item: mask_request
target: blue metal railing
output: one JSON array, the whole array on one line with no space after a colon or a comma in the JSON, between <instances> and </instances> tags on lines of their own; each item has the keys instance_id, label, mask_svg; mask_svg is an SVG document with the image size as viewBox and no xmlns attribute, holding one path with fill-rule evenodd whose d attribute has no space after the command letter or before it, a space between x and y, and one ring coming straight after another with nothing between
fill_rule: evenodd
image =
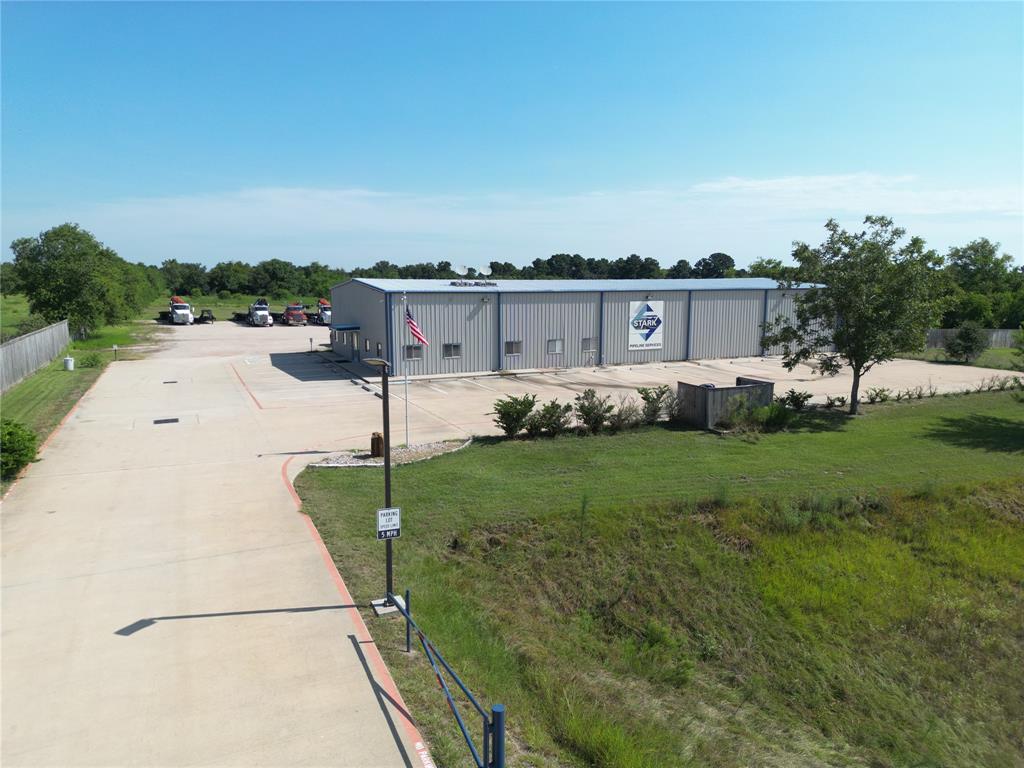
<instances>
[{"instance_id":1,"label":"blue metal railing","mask_svg":"<svg viewBox=\"0 0 1024 768\"><path fill-rule=\"evenodd\" d=\"M502 704L495 704L489 713L483 708L429 639L411 617L410 592L406 590L404 600L388 592L389 599L406 620L406 652L411 652L411 635L415 633L464 738L477 768L506 768L505 753L505 710ZM449 686L441 672L442 668L456 684L482 719L483 746L481 754L469 732L456 704Z\"/></svg>"}]
</instances>

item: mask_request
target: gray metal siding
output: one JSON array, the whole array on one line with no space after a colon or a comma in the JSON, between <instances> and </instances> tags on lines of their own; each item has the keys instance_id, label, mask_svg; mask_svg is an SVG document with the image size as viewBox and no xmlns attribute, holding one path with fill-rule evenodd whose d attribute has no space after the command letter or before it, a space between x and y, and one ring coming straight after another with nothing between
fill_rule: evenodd
<instances>
[{"instance_id":1,"label":"gray metal siding","mask_svg":"<svg viewBox=\"0 0 1024 768\"><path fill-rule=\"evenodd\" d=\"M606 292L604 299L603 330L604 334L603 355L605 364L641 363L659 361L676 361L685 359L689 306L689 291L674 291L668 292L648 291L644 292ZM663 345L661 350L628 350L628 340L631 320L630 311L631 302L648 300L664 301L663 333Z\"/></svg>"},{"instance_id":2,"label":"gray metal siding","mask_svg":"<svg viewBox=\"0 0 1024 768\"><path fill-rule=\"evenodd\" d=\"M600 293L517 293L503 294L501 298L501 367L505 370L588 366L597 364L597 352L587 353L582 352L582 340L587 337L597 337L599 333L599 312ZM505 341L522 341L522 355L504 355ZM547 340L563 338L563 353L554 355L547 354Z\"/></svg>"},{"instance_id":3,"label":"gray metal siding","mask_svg":"<svg viewBox=\"0 0 1024 768\"><path fill-rule=\"evenodd\" d=\"M779 317L786 318L795 321L796 317L795 310L796 305L795 300L799 291L793 290L770 290L768 296L766 319L769 324ZM781 355L783 351L782 345L776 345L766 349L764 354L773 355Z\"/></svg>"},{"instance_id":4,"label":"gray metal siding","mask_svg":"<svg viewBox=\"0 0 1024 768\"><path fill-rule=\"evenodd\" d=\"M389 348L387 336L386 294L360 283L350 282L334 287L331 292L332 312L332 323L359 325L357 359L377 356L376 345L380 342L382 349L382 356L387 360ZM331 349L337 354L348 357L353 351L350 345L346 346L334 341ZM370 341L370 351L365 350L365 340Z\"/></svg>"},{"instance_id":5,"label":"gray metal siding","mask_svg":"<svg viewBox=\"0 0 1024 768\"><path fill-rule=\"evenodd\" d=\"M409 375L476 372L493 370L496 360L494 351L497 337L497 299L495 294L473 294L408 293L406 301L418 325L429 342L429 346L424 347L422 360L408 362ZM392 321L396 347L395 362L395 373L400 375L405 371L404 346L417 343L405 323L404 314L406 305L401 294L392 294ZM446 343L462 344L461 358L443 358L443 348Z\"/></svg>"},{"instance_id":6,"label":"gray metal siding","mask_svg":"<svg viewBox=\"0 0 1024 768\"><path fill-rule=\"evenodd\" d=\"M693 327L691 358L696 359L753 356L761 354L761 325L764 308L764 291L739 290L735 291L713 291L693 293Z\"/></svg>"}]
</instances>

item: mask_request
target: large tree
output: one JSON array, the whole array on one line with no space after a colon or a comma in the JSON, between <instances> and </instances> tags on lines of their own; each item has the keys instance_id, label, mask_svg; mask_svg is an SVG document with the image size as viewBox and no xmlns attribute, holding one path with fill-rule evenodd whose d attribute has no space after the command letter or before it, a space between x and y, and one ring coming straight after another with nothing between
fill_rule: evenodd
<instances>
[{"instance_id":1,"label":"large tree","mask_svg":"<svg viewBox=\"0 0 1024 768\"><path fill-rule=\"evenodd\" d=\"M825 225L829 237L816 249L803 246L804 257L816 264L817 279L826 285L809 289L796 298L795 319L780 316L766 323L763 346L783 345L785 366L791 371L800 363L815 359L822 375L835 375L847 366L853 373L849 413L858 414L860 379L876 365L892 359L900 352L923 349L928 327L932 327L942 312L941 283L937 270L942 260L917 237L905 241L905 231L883 216L870 216L865 219L866 229L857 233L846 232L832 219Z\"/></svg>"},{"instance_id":2,"label":"large tree","mask_svg":"<svg viewBox=\"0 0 1024 768\"><path fill-rule=\"evenodd\" d=\"M144 267L127 263L88 232L77 225L68 223L52 228L35 237L20 238L12 243L16 275L28 299L30 310L52 323L67 318L73 332L83 335L104 324L110 324L129 318L153 297L153 288Z\"/></svg>"},{"instance_id":3,"label":"large tree","mask_svg":"<svg viewBox=\"0 0 1024 768\"><path fill-rule=\"evenodd\" d=\"M707 257L698 260L694 266L694 277L701 278L722 278L728 276L735 267L735 263L732 257L725 253L717 252L711 254Z\"/></svg>"}]
</instances>

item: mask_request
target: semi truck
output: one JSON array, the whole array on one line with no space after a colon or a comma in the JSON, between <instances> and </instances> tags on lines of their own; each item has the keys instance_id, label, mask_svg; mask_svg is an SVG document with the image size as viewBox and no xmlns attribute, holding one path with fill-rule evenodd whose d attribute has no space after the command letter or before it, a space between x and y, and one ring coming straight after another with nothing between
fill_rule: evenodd
<instances>
[{"instance_id":1,"label":"semi truck","mask_svg":"<svg viewBox=\"0 0 1024 768\"><path fill-rule=\"evenodd\" d=\"M326 299L320 298L314 311L310 311L306 313L311 323L318 325L330 325L332 314L332 307Z\"/></svg>"},{"instance_id":2,"label":"semi truck","mask_svg":"<svg viewBox=\"0 0 1024 768\"><path fill-rule=\"evenodd\" d=\"M273 318L270 312L266 299L259 298L249 307L248 316L248 323L252 326L258 326L269 327L273 325Z\"/></svg>"},{"instance_id":3,"label":"semi truck","mask_svg":"<svg viewBox=\"0 0 1024 768\"><path fill-rule=\"evenodd\" d=\"M177 296L173 296L170 301L169 310L169 320L171 324L185 324L189 325L194 323L194 315L192 306Z\"/></svg>"},{"instance_id":4,"label":"semi truck","mask_svg":"<svg viewBox=\"0 0 1024 768\"><path fill-rule=\"evenodd\" d=\"M282 322L286 325L301 325L303 326L307 324L307 318L304 305L298 303L294 303L286 306L282 316Z\"/></svg>"}]
</instances>

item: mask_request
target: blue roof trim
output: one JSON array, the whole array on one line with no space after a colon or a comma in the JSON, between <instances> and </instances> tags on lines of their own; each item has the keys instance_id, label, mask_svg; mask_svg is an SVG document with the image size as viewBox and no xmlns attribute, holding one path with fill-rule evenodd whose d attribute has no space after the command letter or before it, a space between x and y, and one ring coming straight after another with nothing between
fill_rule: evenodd
<instances>
[{"instance_id":1,"label":"blue roof trim","mask_svg":"<svg viewBox=\"0 0 1024 768\"><path fill-rule=\"evenodd\" d=\"M670 279L582 280L492 280L489 285L451 285L451 280L354 278L344 283L357 283L385 293L529 293L552 292L602 292L674 291L729 290L772 290L779 289L778 281L767 278ZM795 290L816 287L814 283L802 283L789 287Z\"/></svg>"},{"instance_id":2,"label":"blue roof trim","mask_svg":"<svg viewBox=\"0 0 1024 768\"><path fill-rule=\"evenodd\" d=\"M349 331L356 330L360 330L360 326L356 324L331 324L330 327L332 330Z\"/></svg>"}]
</instances>

